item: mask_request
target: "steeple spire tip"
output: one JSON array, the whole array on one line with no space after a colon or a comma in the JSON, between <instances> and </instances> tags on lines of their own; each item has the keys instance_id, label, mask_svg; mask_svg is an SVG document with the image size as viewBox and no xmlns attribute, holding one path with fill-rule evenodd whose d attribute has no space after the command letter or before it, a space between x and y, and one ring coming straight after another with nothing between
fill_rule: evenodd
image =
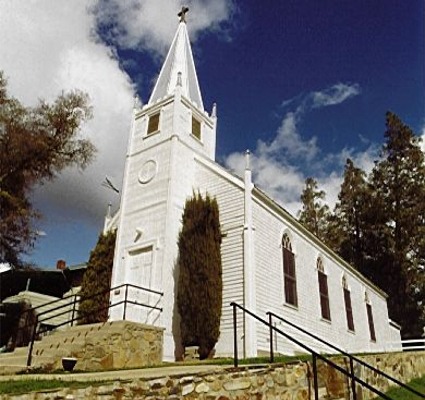
<instances>
[{"instance_id":1,"label":"steeple spire tip","mask_svg":"<svg viewBox=\"0 0 425 400\"><path fill-rule=\"evenodd\" d=\"M148 104L153 104L158 100L174 93L176 87L181 87L181 94L194 103L203 111L203 105L202 98L197 78L195 66L188 36L187 27L185 21L185 16L189 9L188 7L183 7L179 13L180 22L168 53L153 91Z\"/></svg>"},{"instance_id":2,"label":"steeple spire tip","mask_svg":"<svg viewBox=\"0 0 425 400\"><path fill-rule=\"evenodd\" d=\"M178 15L180 18L180 22L182 22L186 23L186 14L189 10L190 9L186 6L182 6L182 8L181 10L178 14Z\"/></svg>"}]
</instances>

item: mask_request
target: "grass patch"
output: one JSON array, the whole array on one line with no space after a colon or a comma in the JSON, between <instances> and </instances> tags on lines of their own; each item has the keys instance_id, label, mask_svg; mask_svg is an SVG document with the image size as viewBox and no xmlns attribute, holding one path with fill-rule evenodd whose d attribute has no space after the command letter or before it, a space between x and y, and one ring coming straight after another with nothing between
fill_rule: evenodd
<instances>
[{"instance_id":1,"label":"grass patch","mask_svg":"<svg viewBox=\"0 0 425 400\"><path fill-rule=\"evenodd\" d=\"M225 358L217 358L201 360L182 361L158 365L160 367L178 365L225 365L234 366L234 359L230 357ZM303 361L309 361L313 358L308 354L303 354L295 356L275 355L273 363L289 363ZM238 365L265 364L270 364L270 360L269 356L259 356L261 357L247 358L238 360Z\"/></svg>"},{"instance_id":2,"label":"grass patch","mask_svg":"<svg viewBox=\"0 0 425 400\"><path fill-rule=\"evenodd\" d=\"M46 380L48 379L30 379L26 380L16 380L2 381L0 385L0 394L24 394L32 392L42 391L46 391L63 388L84 388L90 386L94 384L99 384L99 382L88 382L64 381L56 379Z\"/></svg>"},{"instance_id":3,"label":"grass patch","mask_svg":"<svg viewBox=\"0 0 425 400\"><path fill-rule=\"evenodd\" d=\"M416 400L420 397L403 388L391 388L386 394L390 397L395 400ZM406 384L418 392L425 395L425 375L420 378L415 379Z\"/></svg>"}]
</instances>

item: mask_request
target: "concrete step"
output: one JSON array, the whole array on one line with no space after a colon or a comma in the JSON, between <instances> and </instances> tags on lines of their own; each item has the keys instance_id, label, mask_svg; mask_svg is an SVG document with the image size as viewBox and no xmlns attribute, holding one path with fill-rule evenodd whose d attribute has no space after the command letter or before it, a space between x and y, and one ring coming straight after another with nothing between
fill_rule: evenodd
<instances>
[{"instance_id":1,"label":"concrete step","mask_svg":"<svg viewBox=\"0 0 425 400\"><path fill-rule=\"evenodd\" d=\"M19 348L15 348L15 350L13 352L9 353L1 353L0 356L0 361L1 359L1 358L6 356L10 354L20 355L24 355L28 353L28 347L17 347Z\"/></svg>"},{"instance_id":2,"label":"concrete step","mask_svg":"<svg viewBox=\"0 0 425 400\"><path fill-rule=\"evenodd\" d=\"M79 352L83 349L83 345L75 345L73 344L68 346L60 346L56 348L49 349L37 349L33 351L32 355L32 359L41 358L57 358L68 357ZM11 364L9 365L20 364L26 364L28 352L13 352L9 353L5 353L0 356L0 365L4 365Z\"/></svg>"},{"instance_id":3,"label":"concrete step","mask_svg":"<svg viewBox=\"0 0 425 400\"><path fill-rule=\"evenodd\" d=\"M0 375L14 375L26 370L26 365L0 365Z\"/></svg>"},{"instance_id":4,"label":"concrete step","mask_svg":"<svg viewBox=\"0 0 425 400\"><path fill-rule=\"evenodd\" d=\"M61 360L63 357L67 357L71 355L68 349L64 348L57 351L32 355L31 366L32 369L41 367L53 370L60 369L62 368L61 364ZM13 353L9 353L9 355L0 357L0 375L8 374L12 374L17 372L27 370L27 355L14 355Z\"/></svg>"},{"instance_id":5,"label":"concrete step","mask_svg":"<svg viewBox=\"0 0 425 400\"><path fill-rule=\"evenodd\" d=\"M132 326L128 327L129 323L120 321L114 323L110 322L87 325L80 325L62 330L55 331L41 337L41 340L35 341L33 349L31 367L43 367L47 370L62 369L61 362L62 357L71 357L83 358L88 341L96 340L97 335L104 337L108 336L112 338L115 334L121 334L127 329L139 329ZM10 353L0 354L0 365L5 370L6 366L26 368L26 364L28 355L28 347L16 348L14 353Z\"/></svg>"},{"instance_id":6,"label":"concrete step","mask_svg":"<svg viewBox=\"0 0 425 400\"><path fill-rule=\"evenodd\" d=\"M0 357L0 366L9 365L26 365L27 357L26 355L15 355L14 353L10 353L6 356L7 355L2 355L2 357Z\"/></svg>"},{"instance_id":7,"label":"concrete step","mask_svg":"<svg viewBox=\"0 0 425 400\"><path fill-rule=\"evenodd\" d=\"M111 327L111 323L98 323L100 324L80 325L68 328L67 330L54 331L42 337L34 342L34 350L49 349L57 348L61 346L70 344L75 345L79 345L84 344L87 338L97 334L97 332L106 330L109 333L122 333L122 327ZM20 347L15 349L14 354L28 354L28 347Z\"/></svg>"},{"instance_id":8,"label":"concrete step","mask_svg":"<svg viewBox=\"0 0 425 400\"><path fill-rule=\"evenodd\" d=\"M96 324L96 326L79 326L74 329L70 329L66 331L58 331L42 337L42 340L34 342L31 364L32 368L43 367L47 367L53 369L61 368L61 358L72 356L81 352L85 344L87 336L93 335L100 330L103 324ZM19 347L13 352L0 354L0 374L11 373L16 370L18 371L26 369L29 347Z\"/></svg>"}]
</instances>

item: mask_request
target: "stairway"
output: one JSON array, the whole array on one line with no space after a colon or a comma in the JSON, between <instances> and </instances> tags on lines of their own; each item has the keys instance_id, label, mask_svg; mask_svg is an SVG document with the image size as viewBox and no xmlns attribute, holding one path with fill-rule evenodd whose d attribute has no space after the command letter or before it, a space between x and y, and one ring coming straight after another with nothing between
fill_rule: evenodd
<instances>
[{"instance_id":1,"label":"stairway","mask_svg":"<svg viewBox=\"0 0 425 400\"><path fill-rule=\"evenodd\" d=\"M41 369L47 372L62 369L62 357L73 357L77 358L76 370L85 371L96 371L129 368L137 368L159 364L162 360L163 334L164 328L128 321L114 321L109 322L77 326L54 332L45 336L41 340L34 343L31 366L32 370ZM0 374L8 374L26 370L26 364L28 352L28 348L18 348L12 353L5 353L0 355Z\"/></svg>"},{"instance_id":2,"label":"stairway","mask_svg":"<svg viewBox=\"0 0 425 400\"><path fill-rule=\"evenodd\" d=\"M80 357L85 350L88 338L100 334L109 333L112 323L101 323L86 325L80 325L61 330L51 332L34 343L31 366L32 369L56 370L62 368L61 361L62 357ZM28 369L26 367L29 348L27 347L16 348L14 352L0 354L0 373L1 375L19 372Z\"/></svg>"}]
</instances>

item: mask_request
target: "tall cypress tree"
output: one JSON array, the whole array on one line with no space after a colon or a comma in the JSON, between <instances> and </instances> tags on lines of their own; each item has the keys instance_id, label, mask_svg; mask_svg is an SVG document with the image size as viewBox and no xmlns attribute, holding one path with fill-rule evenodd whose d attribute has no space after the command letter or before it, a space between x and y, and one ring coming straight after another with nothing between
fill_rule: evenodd
<instances>
[{"instance_id":1,"label":"tall cypress tree","mask_svg":"<svg viewBox=\"0 0 425 400\"><path fill-rule=\"evenodd\" d=\"M180 327L183 346L199 346L199 354L201 359L207 358L217 341L220 333L220 323L222 303L222 271L220 247L221 243L221 236L218 205L215 199L211 199L207 193L205 199L199 194L194 194L192 198L187 200L184 208L182 229L179 235L178 246L179 250L178 263L179 275L177 293L177 305L181 320Z\"/></svg>"},{"instance_id":2,"label":"tall cypress tree","mask_svg":"<svg viewBox=\"0 0 425 400\"><path fill-rule=\"evenodd\" d=\"M107 321L108 317L108 310L110 294L109 292L111 281L112 270L116 235L116 231L111 231L106 234L101 233L97 243L90 255L86 270L84 274L80 293L79 316L79 324L87 324ZM93 298L88 297L102 292L106 292L101 296L97 296Z\"/></svg>"}]
</instances>

